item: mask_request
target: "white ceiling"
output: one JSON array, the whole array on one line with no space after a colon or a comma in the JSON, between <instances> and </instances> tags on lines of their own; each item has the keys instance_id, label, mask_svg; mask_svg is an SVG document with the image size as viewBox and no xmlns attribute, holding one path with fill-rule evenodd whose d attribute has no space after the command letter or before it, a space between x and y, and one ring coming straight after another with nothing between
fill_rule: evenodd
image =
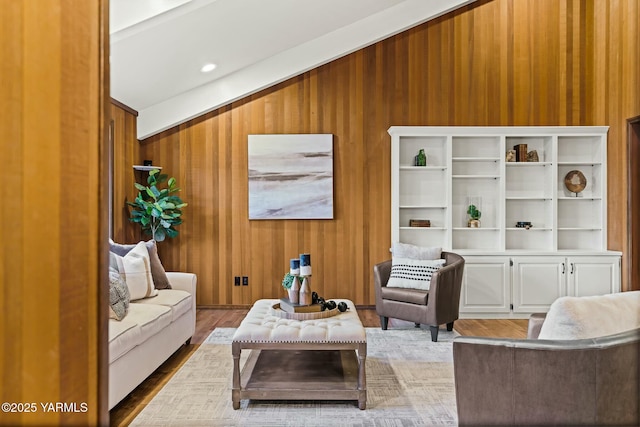
<instances>
[{"instance_id":1,"label":"white ceiling","mask_svg":"<svg viewBox=\"0 0 640 427\"><path fill-rule=\"evenodd\" d=\"M110 0L111 50L111 96L139 112L138 123L138 138L142 139L318 66L476 0L177 0ZM201 73L200 68L210 61L218 66L211 73Z\"/></svg>"}]
</instances>

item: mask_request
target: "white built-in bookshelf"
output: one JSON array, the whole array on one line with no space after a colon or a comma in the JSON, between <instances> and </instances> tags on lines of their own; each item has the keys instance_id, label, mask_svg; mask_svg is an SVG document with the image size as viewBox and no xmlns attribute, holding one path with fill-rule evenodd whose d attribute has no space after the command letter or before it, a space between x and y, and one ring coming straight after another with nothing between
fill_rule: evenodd
<instances>
[{"instance_id":1,"label":"white built-in bookshelf","mask_svg":"<svg viewBox=\"0 0 640 427\"><path fill-rule=\"evenodd\" d=\"M620 252L607 251L606 156L608 127L390 127L391 136L392 240L424 246L437 246L463 255L467 261L461 308L461 312L491 315L514 315L545 310L556 297L564 295L584 295L620 291ZM538 161L507 161L507 151L525 144L529 153L535 150ZM579 171L587 179L583 191L572 193L565 184L565 178L570 171ZM469 227L469 204L477 205L481 213L479 227ZM415 166L414 157L423 148L427 156L427 166ZM430 220L431 227L411 227L411 219ZM554 275L552 283L537 285L539 281L547 281ZM531 223L530 227L517 226L519 222ZM575 282L579 275L584 281Z\"/></svg>"}]
</instances>

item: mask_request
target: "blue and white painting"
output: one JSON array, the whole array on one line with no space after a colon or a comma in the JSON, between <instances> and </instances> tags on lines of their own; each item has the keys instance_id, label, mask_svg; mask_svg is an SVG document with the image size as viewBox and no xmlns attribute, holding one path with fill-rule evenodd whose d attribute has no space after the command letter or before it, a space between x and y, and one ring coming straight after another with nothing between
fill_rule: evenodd
<instances>
[{"instance_id":1,"label":"blue and white painting","mask_svg":"<svg viewBox=\"0 0 640 427\"><path fill-rule=\"evenodd\" d=\"M249 219L333 219L333 134L275 134L273 135L248 135Z\"/></svg>"}]
</instances>

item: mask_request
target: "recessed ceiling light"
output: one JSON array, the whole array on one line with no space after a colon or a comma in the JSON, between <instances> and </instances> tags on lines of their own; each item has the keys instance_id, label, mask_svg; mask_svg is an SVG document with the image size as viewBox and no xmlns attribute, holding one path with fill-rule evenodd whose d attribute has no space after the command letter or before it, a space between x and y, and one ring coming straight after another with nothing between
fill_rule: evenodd
<instances>
[{"instance_id":1,"label":"recessed ceiling light","mask_svg":"<svg viewBox=\"0 0 640 427\"><path fill-rule=\"evenodd\" d=\"M201 72L205 73L213 70L216 68L216 64L211 63L207 63L209 64L205 64L201 69Z\"/></svg>"}]
</instances>

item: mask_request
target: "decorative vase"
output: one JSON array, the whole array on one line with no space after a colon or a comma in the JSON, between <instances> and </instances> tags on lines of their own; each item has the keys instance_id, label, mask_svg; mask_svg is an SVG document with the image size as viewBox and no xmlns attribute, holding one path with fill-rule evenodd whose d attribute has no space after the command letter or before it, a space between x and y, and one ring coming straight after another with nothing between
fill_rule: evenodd
<instances>
[{"instance_id":1,"label":"decorative vase","mask_svg":"<svg viewBox=\"0 0 640 427\"><path fill-rule=\"evenodd\" d=\"M299 302L299 296L300 286L298 276L294 276L294 277L291 288L288 290L289 300L292 304L298 304Z\"/></svg>"},{"instance_id":2,"label":"decorative vase","mask_svg":"<svg viewBox=\"0 0 640 427\"><path fill-rule=\"evenodd\" d=\"M426 166L426 155L424 151L424 149L420 149L418 154L415 158L415 166Z\"/></svg>"},{"instance_id":3,"label":"decorative vase","mask_svg":"<svg viewBox=\"0 0 640 427\"><path fill-rule=\"evenodd\" d=\"M299 305L312 305L312 296L310 284L310 279L305 276L299 291Z\"/></svg>"}]
</instances>

